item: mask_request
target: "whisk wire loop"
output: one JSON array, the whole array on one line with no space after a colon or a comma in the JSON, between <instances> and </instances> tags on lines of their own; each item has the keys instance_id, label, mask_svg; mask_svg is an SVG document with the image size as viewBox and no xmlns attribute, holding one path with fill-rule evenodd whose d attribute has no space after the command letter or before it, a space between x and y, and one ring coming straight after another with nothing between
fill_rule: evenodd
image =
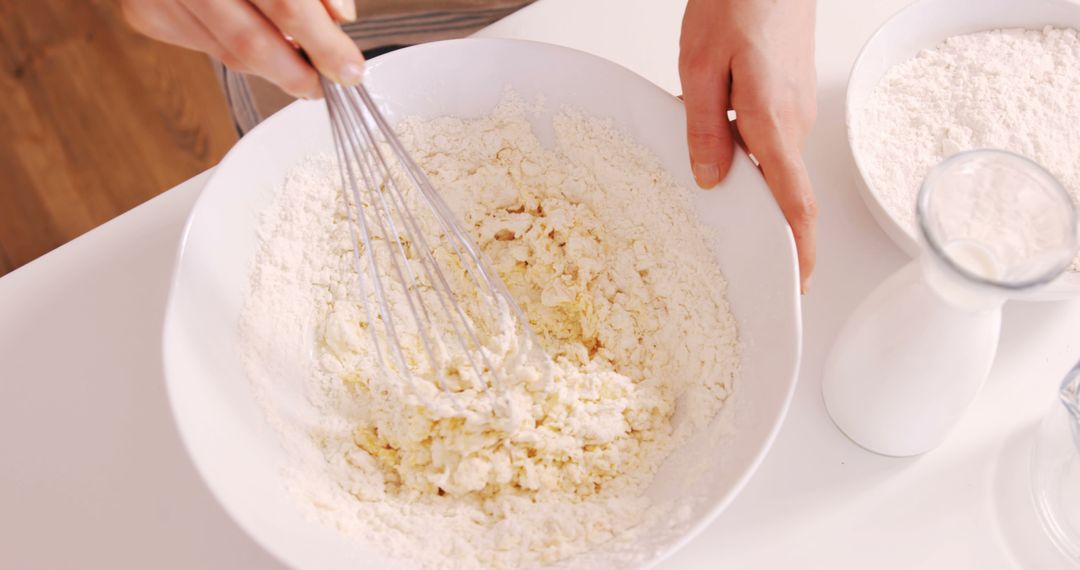
<instances>
[{"instance_id":1,"label":"whisk wire loop","mask_svg":"<svg viewBox=\"0 0 1080 570\"><path fill-rule=\"evenodd\" d=\"M423 353L431 373L457 413L464 414L455 394L472 388L490 398L492 413L505 416L514 423L514 409L508 398L506 380L492 360L493 351L507 351L511 368L533 355L542 366L544 380L551 386L552 369L524 315L496 273L487 264L484 256L456 221L454 214L404 147L364 86L345 87L322 78L342 181L359 292L378 364L385 374L403 377L409 389L418 395L424 405L432 405L413 379L420 362L410 362L402 331L416 332L410 347ZM443 248L442 265L434 248L414 210L417 203L426 204L441 233L434 243ZM459 266L466 283L471 282L477 294L467 296L474 314L468 314L442 266L457 271ZM487 347L481 338L497 338L499 333L523 334L524 348ZM409 316L401 323L387 300L392 292L403 298ZM455 375L459 381L452 387L447 374ZM394 367L383 354L389 351ZM476 329L483 326L486 337ZM382 340L377 324L382 323Z\"/></svg>"},{"instance_id":2,"label":"whisk wire loop","mask_svg":"<svg viewBox=\"0 0 1080 570\"><path fill-rule=\"evenodd\" d=\"M340 94L332 83L322 77L322 83L327 102L344 191L348 190L345 200L358 282L359 294L364 306L365 314L376 357L382 370L389 375L391 369L386 362L376 326L376 316L373 311L365 283L361 259L362 250L372 277L372 291L379 302L378 310L380 319L387 330L387 339L394 339L398 337L394 319L385 303L386 295L374 255L370 245L374 243L364 208L358 181L362 178L366 187L370 188L373 184L369 172L353 161L346 149L355 148L354 134L346 127L351 120L341 117L346 111L340 101ZM409 371L409 366L400 343L389 341L400 371ZM411 390L419 395L411 375L403 374ZM357 241L356 227L360 228L360 241ZM425 400L424 405L431 404Z\"/></svg>"}]
</instances>

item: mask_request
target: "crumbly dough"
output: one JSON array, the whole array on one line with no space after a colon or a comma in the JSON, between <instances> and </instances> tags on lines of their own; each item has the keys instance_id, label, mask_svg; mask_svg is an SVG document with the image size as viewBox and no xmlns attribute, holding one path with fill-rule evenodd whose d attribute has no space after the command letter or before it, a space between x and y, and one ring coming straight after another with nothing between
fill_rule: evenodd
<instances>
[{"instance_id":1,"label":"crumbly dough","mask_svg":"<svg viewBox=\"0 0 1080 570\"><path fill-rule=\"evenodd\" d=\"M464 373L460 353L427 365L414 331L401 333L414 369L413 386L381 374L355 277L345 206L332 159L313 158L294 172L264 217L262 240L241 333L249 371L296 461L291 473L292 488L321 516L348 534L426 567L526 567L557 561L615 539L643 521L654 508L642 493L666 455L728 404L739 365L736 324L725 297L725 281L688 202L688 191L671 181L654 158L606 122L566 111L555 118L555 148L545 148L531 128L527 106L510 96L490 116L468 120L452 118L405 122L400 136L499 273L531 323L551 360L521 358L528 341L515 326L488 329L484 342L513 415L504 414L484 391L484 379ZM313 446L305 447L294 419L283 415L273 395L287 355L306 352L315 359L300 387L311 409L303 430ZM429 217L419 217L431 244L442 244L441 231ZM403 290L387 290L393 311L404 311ZM438 371L451 380L450 395L441 389ZM280 315L283 304L300 306L292 317ZM478 299L463 298L467 312L479 309ZM454 262L442 249L435 256ZM455 290L469 291L458 279Z\"/></svg>"}]
</instances>

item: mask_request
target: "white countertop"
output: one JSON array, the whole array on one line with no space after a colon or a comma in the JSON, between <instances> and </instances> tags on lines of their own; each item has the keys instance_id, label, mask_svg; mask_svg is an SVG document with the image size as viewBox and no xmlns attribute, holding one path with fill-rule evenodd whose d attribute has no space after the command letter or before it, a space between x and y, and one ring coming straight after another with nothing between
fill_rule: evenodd
<instances>
[{"instance_id":1,"label":"white countertop","mask_svg":"<svg viewBox=\"0 0 1080 570\"><path fill-rule=\"evenodd\" d=\"M1039 529L1027 496L1027 446L1032 428L1053 401L1054 388L1080 354L1080 302L1008 305L1001 347L991 378L967 415L941 448L916 459L890 459L866 452L844 438L831 424L819 398L822 361L840 325L858 301L906 259L875 225L856 194L853 169L844 147L843 98L847 71L863 41L904 0L819 0L818 61L820 110L818 124L807 145L807 161L821 207L818 268L804 303L805 351L800 383L785 425L759 472L723 516L661 568L1051 568L1058 561ZM187 459L170 417L161 371L160 330L169 277L184 220L208 176L204 173L1 279L0 288L0 568L153 568L157 569L278 568L282 566L253 543L217 505ZM682 2L650 0L543 0L486 30L480 35L532 39L573 46L613 59L677 93L676 50Z\"/></svg>"}]
</instances>

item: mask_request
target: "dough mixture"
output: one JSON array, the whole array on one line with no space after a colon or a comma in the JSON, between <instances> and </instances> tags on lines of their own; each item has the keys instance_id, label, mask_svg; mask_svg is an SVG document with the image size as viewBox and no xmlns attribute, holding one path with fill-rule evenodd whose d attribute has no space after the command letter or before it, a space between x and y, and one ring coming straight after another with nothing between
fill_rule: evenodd
<instances>
[{"instance_id":1,"label":"dough mixture","mask_svg":"<svg viewBox=\"0 0 1080 570\"><path fill-rule=\"evenodd\" d=\"M551 563L629 536L647 521L671 516L671 505L651 504L642 493L669 452L712 420L730 404L739 361L737 326L725 297L726 286L705 232L690 207L688 190L673 182L654 157L607 122L564 110L554 121L554 146L543 146L529 123L529 108L509 95L490 116L467 120L452 118L404 122L400 137L496 268L529 320L551 361L514 360L524 341L511 331L500 336L491 358L501 373L512 416L500 414L474 378L455 374L450 399L427 370L414 389L379 372L359 291L337 167L332 157L312 157L294 169L261 219L260 246L241 323L240 346L257 393L291 456L288 485L313 515L401 560L427 568L528 567ZM441 232L425 217L429 240ZM404 304L390 291L395 312Z\"/></svg>"}]
</instances>

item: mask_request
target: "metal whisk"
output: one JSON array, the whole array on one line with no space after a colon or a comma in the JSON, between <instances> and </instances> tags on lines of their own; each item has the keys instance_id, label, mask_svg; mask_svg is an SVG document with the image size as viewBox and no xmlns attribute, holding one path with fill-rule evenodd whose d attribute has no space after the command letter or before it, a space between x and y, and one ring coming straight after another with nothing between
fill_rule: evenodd
<instances>
[{"instance_id":1,"label":"metal whisk","mask_svg":"<svg viewBox=\"0 0 1080 570\"><path fill-rule=\"evenodd\" d=\"M322 85L330 118L348 213L358 285L375 354L383 373L401 378L429 407L440 394L425 388L421 380L436 384L458 413L462 412L456 395L471 390L487 394L493 414L513 417L513 409L506 393L507 383L521 380L504 377L531 358L543 364L544 382L550 382L550 363L522 312L499 277L421 169L410 156L364 86L344 87L323 77ZM516 342L506 346L508 337Z\"/></svg>"}]
</instances>

